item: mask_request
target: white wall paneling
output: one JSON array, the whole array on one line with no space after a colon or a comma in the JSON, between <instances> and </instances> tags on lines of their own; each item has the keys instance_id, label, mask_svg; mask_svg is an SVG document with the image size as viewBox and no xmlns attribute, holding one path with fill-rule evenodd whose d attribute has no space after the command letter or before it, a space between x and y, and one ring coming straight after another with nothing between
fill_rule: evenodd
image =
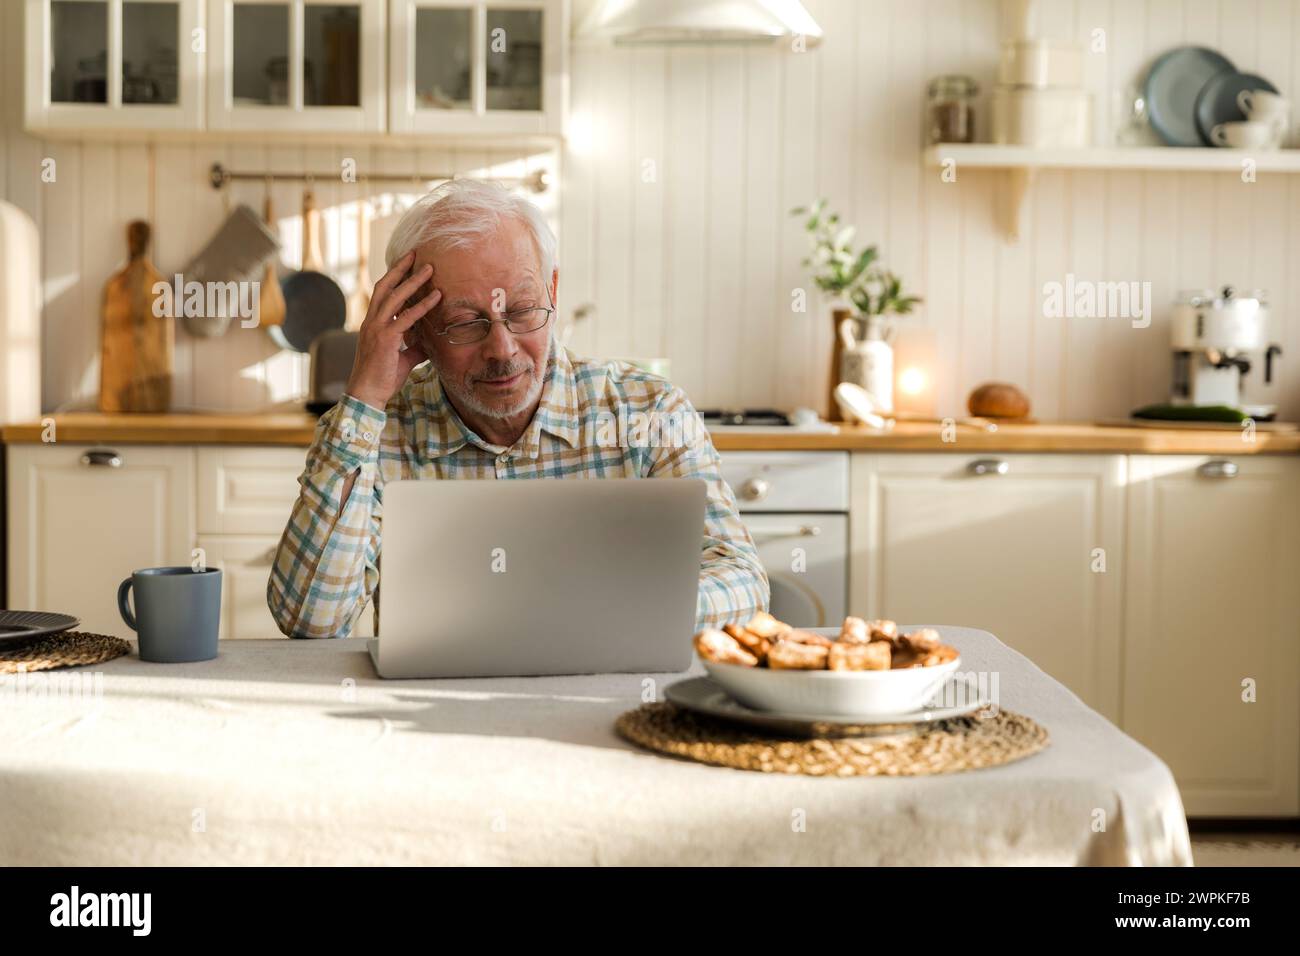
<instances>
[{"instance_id":1,"label":"white wall paneling","mask_svg":"<svg viewBox=\"0 0 1300 956\"><path fill-rule=\"evenodd\" d=\"M1300 418L1300 279L1290 267L1300 215L1300 183L1295 176L1262 174L1253 185L1221 173L1042 171L1030 192L1020 242L1007 242L996 221L1003 174L967 169L947 185L920 158L925 84L938 73L968 72L981 83L977 129L986 138L999 39L1013 19L1003 0L806 0L827 36L814 51L573 48L570 138L562 155L454 150L431 142L393 147L358 139L320 146L48 144L21 131L21 4L0 3L0 195L31 213L41 228L46 306L43 402L48 409L93 397L97 388L98 300L104 280L122 261L125 222L152 213L155 227L154 262L164 274L181 267L208 238L234 201L261 208L263 185L243 182L221 195L205 186L208 165L333 168L344 155L392 172L449 162L462 171L528 169L541 162L562 173L556 189L540 198L561 228L561 313L591 302L597 311L573 336L577 351L604 356L666 356L696 405L819 405L825 392L830 327L825 304L813 295L808 314L791 313L791 290L814 287L800 264L807 239L788 209L824 195L927 303L910 321L937 332L939 412L958 413L970 388L993 377L1025 386L1041 419L1113 416L1165 396L1168 387L1167 308L1180 289L1224 285L1270 290L1281 357L1278 387L1251 396L1280 403L1284 418ZM1086 59L1098 136L1110 137L1122 89L1137 82L1155 55L1179 43L1198 43L1221 49L1243 69L1261 72L1294 99L1300 74L1300 0L1039 0L1035 20L1047 35L1084 41L1104 29L1107 51ZM257 331L234 329L220 340L198 341L178 332L176 402L193 407L243 408L301 393L306 384L302 360L274 352ZM316 185L325 220L325 258L347 290L355 270L355 201L362 192L377 206L371 254L374 279L390 225L415 191L336 182ZM1135 329L1124 319L1044 319L1041 286L1070 274L1099 281L1150 281L1155 311L1151 328ZM301 185L277 181L273 187L286 268L297 266ZM40 162L57 159L58 183L41 183ZM573 16L579 20L591 0L577 0Z\"/></svg>"}]
</instances>

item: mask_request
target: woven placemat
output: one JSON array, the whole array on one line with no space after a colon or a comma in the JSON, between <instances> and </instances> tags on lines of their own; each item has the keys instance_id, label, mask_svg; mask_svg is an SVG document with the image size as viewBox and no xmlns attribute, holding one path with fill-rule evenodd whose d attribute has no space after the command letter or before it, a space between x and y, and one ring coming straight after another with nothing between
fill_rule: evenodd
<instances>
[{"instance_id":1,"label":"woven placemat","mask_svg":"<svg viewBox=\"0 0 1300 956\"><path fill-rule=\"evenodd\" d=\"M22 673L102 663L130 653L133 645L123 639L106 635L74 631L65 632L39 637L15 646L0 647L0 674Z\"/></svg>"},{"instance_id":2,"label":"woven placemat","mask_svg":"<svg viewBox=\"0 0 1300 956\"><path fill-rule=\"evenodd\" d=\"M708 764L745 770L818 776L900 776L948 773L1002 765L1035 754L1050 744L1047 730L1027 716L1001 710L989 718L963 717L942 721L917 733L886 737L852 737L820 739L768 736L754 729L688 712L669 703L649 703L619 716L615 729L628 740L647 749Z\"/></svg>"}]
</instances>

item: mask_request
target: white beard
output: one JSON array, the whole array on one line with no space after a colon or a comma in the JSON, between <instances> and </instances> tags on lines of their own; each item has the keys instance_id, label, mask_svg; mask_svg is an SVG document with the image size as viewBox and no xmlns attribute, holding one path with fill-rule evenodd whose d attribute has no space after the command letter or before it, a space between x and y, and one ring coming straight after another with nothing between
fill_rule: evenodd
<instances>
[{"instance_id":1,"label":"white beard","mask_svg":"<svg viewBox=\"0 0 1300 956\"><path fill-rule=\"evenodd\" d=\"M503 419L514 417L529 409L539 399L544 383L546 371L546 363L532 369L528 390L521 398L509 406L492 406L481 401L474 392L472 383L468 381L457 381L444 375L436 360L431 358L431 363L438 376L441 386L460 407L476 415L488 418Z\"/></svg>"}]
</instances>

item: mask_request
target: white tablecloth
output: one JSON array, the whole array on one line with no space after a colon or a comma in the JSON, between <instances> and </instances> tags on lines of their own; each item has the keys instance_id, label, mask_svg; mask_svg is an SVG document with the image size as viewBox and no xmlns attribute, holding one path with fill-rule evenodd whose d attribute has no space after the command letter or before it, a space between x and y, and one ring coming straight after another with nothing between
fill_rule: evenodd
<instances>
[{"instance_id":1,"label":"white tablecloth","mask_svg":"<svg viewBox=\"0 0 1300 956\"><path fill-rule=\"evenodd\" d=\"M219 659L197 664L158 666L131 656L89 669L103 672L100 699L54 694L48 677L0 678L3 733L0 743L0 865L88 864L1191 864L1191 851L1181 801L1170 771L1161 761L1024 658L984 631L944 627L945 639L963 652L963 670L998 671L1002 707L1029 715L1049 729L1053 743L1045 752L1004 767L931 777L830 779L771 775L705 766L642 752L615 735L613 721L642 700L643 675L388 682L377 678L362 640L223 642ZM659 691L679 674L654 677Z\"/></svg>"}]
</instances>

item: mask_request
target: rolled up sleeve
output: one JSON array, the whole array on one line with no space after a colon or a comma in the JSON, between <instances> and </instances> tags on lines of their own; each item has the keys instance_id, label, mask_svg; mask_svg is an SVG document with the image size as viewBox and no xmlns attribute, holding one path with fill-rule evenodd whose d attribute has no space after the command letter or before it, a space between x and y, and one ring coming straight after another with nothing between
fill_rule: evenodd
<instances>
[{"instance_id":1,"label":"rolled up sleeve","mask_svg":"<svg viewBox=\"0 0 1300 956\"><path fill-rule=\"evenodd\" d=\"M380 438L386 419L385 412L347 396L321 418L299 482L300 492L278 546L267 588L268 605L280 630L289 637L347 637L378 583L381 512L378 461ZM347 477L357 475L346 502L340 500Z\"/></svg>"}]
</instances>

